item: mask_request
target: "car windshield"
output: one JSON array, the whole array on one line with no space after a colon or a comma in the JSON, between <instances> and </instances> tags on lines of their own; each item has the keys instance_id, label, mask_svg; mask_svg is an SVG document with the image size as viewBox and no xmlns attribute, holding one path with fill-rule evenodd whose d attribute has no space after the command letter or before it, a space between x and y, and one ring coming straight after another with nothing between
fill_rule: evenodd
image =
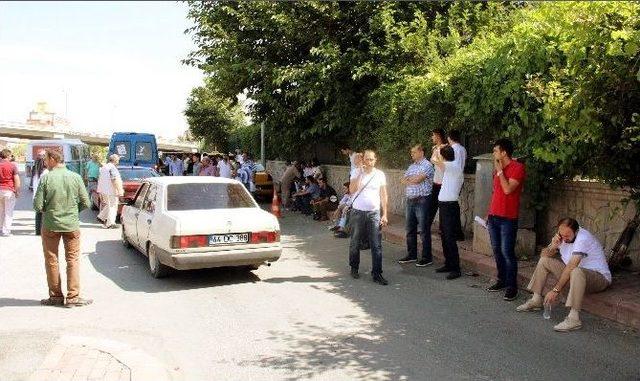
<instances>
[{"instance_id":1,"label":"car windshield","mask_svg":"<svg viewBox=\"0 0 640 381\"><path fill-rule=\"evenodd\" d=\"M153 177L157 177L160 175L156 171L146 168L136 168L134 169L119 169L120 174L123 181L140 181L146 178Z\"/></svg>"},{"instance_id":2,"label":"car windshield","mask_svg":"<svg viewBox=\"0 0 640 381\"><path fill-rule=\"evenodd\" d=\"M215 209L255 207L254 201L243 185L231 183L187 183L183 184L174 184L168 185L167 200L167 210L172 211L199 210Z\"/></svg>"}]
</instances>

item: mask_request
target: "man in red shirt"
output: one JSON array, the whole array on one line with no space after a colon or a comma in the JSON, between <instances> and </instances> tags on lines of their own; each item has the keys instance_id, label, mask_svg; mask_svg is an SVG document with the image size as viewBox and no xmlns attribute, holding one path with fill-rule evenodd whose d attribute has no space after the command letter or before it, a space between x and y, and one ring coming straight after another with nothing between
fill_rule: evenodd
<instances>
[{"instance_id":1,"label":"man in red shirt","mask_svg":"<svg viewBox=\"0 0 640 381\"><path fill-rule=\"evenodd\" d=\"M499 139L494 143L493 152L495 170L493 180L493 192L489 209L487 223L492 247L498 272L497 282L486 290L492 292L505 291L503 299L509 301L516 299L518 293L517 282L517 259L515 255L515 246L518 227L518 214L521 195L526 174L524 165L512 159L513 149L513 143L507 139Z\"/></svg>"},{"instance_id":2,"label":"man in red shirt","mask_svg":"<svg viewBox=\"0 0 640 381\"><path fill-rule=\"evenodd\" d=\"M19 194L20 186L20 181L18 169L15 163L11 162L11 151L8 149L3 149L0 153L0 236L10 236L14 209L16 200Z\"/></svg>"}]
</instances>

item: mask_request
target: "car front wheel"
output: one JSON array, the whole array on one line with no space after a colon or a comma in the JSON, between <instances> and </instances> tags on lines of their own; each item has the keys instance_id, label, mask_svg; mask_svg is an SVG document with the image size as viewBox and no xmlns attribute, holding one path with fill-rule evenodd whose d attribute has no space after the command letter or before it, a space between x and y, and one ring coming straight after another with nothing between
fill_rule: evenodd
<instances>
[{"instance_id":1,"label":"car front wheel","mask_svg":"<svg viewBox=\"0 0 640 381\"><path fill-rule=\"evenodd\" d=\"M171 273L171 268L167 266L162 264L159 260L156 253L157 248L153 244L149 244L148 256L150 271L154 278L160 278L165 277Z\"/></svg>"}]
</instances>

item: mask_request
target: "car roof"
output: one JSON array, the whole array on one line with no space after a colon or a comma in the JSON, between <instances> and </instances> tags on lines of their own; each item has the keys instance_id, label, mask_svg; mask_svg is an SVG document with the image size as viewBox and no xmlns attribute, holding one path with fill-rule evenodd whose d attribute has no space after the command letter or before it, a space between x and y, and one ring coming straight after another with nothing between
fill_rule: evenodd
<instances>
[{"instance_id":1,"label":"car roof","mask_svg":"<svg viewBox=\"0 0 640 381\"><path fill-rule=\"evenodd\" d=\"M240 184L237 180L220 177L210 176L162 176L158 177L148 178L143 181L146 181L163 186L173 184L205 183Z\"/></svg>"},{"instance_id":2,"label":"car roof","mask_svg":"<svg viewBox=\"0 0 640 381\"><path fill-rule=\"evenodd\" d=\"M144 169L153 170L153 168L140 166L134 166L121 165L117 166L117 169Z\"/></svg>"}]
</instances>

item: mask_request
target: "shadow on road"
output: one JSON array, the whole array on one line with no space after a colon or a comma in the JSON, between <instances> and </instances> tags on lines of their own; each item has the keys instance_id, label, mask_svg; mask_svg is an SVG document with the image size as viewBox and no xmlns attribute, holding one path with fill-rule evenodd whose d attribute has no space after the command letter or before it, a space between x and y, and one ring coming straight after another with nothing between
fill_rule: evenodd
<instances>
[{"instance_id":1,"label":"shadow on road","mask_svg":"<svg viewBox=\"0 0 640 381\"><path fill-rule=\"evenodd\" d=\"M424 380L561 378L576 379L611 377L608 369L615 369L617 379L637 377L637 365L628 368L625 360L607 354L625 351L640 355L639 339L635 336L625 335L586 315L583 320L587 325L582 331L562 336L553 331L550 324L537 316L517 314L513 303L507 303L477 288L478 278L462 278L453 282L446 281L431 268L418 269L413 266L400 266L395 261L406 253L404 247L383 243L384 271L391 285L384 287L373 284L370 275L370 251L361 252L360 279L354 280L349 276L348 255L349 240L334 239L324 226L300 215L288 213L282 221L283 247L289 249L283 259L307 264L314 263L331 274L327 276L299 275L262 279L266 283L308 283L311 288L343 297L354 304L354 314L336 317L329 326L313 326L304 321L292 322L293 328L269 331L269 340L284 348L258 360L238 362L239 364L287 371L287 380L324 378L335 372L347 371L351 380ZM564 362L562 368L547 366L562 357ZM516 366L503 367L498 364L520 364ZM583 364L599 364L595 369ZM576 355L567 357L566 352Z\"/></svg>"},{"instance_id":2,"label":"shadow on road","mask_svg":"<svg viewBox=\"0 0 640 381\"><path fill-rule=\"evenodd\" d=\"M0 298L0 308L3 307L11 307L34 306L39 306L40 304L40 300L28 299L4 298Z\"/></svg>"},{"instance_id":3,"label":"shadow on road","mask_svg":"<svg viewBox=\"0 0 640 381\"><path fill-rule=\"evenodd\" d=\"M234 284L259 282L260 278L250 271L239 268L219 268L184 271L175 271L166 278L156 279L150 274L147 257L133 249L125 248L119 240L97 241L95 252L86 254L95 269L125 291L154 293L230 285Z\"/></svg>"}]
</instances>

